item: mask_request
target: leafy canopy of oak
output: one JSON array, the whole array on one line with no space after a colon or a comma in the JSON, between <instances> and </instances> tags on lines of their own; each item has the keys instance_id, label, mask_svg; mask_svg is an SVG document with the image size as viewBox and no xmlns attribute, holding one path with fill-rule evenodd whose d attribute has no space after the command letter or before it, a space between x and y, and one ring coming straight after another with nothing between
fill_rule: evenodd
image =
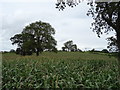
<instances>
[{"instance_id":1,"label":"leafy canopy of oak","mask_svg":"<svg viewBox=\"0 0 120 90\"><path fill-rule=\"evenodd\" d=\"M34 51L38 57L39 53L43 52L45 50L51 51L55 51L56 53L57 49L55 46L57 45L57 41L55 40L53 36L55 33L55 31L49 23L46 23L41 21L37 21L34 23L32 23L25 27L23 30L21 34L17 34L13 37L10 38L10 39L12 42L12 44L16 44L18 45L17 52L18 54L25 55L31 55Z\"/></svg>"}]
</instances>

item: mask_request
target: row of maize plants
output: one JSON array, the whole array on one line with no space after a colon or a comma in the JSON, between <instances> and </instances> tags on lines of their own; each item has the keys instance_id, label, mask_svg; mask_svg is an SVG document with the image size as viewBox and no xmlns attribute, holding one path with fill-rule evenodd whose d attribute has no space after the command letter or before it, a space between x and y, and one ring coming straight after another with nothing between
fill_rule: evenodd
<instances>
[{"instance_id":1,"label":"row of maize plants","mask_svg":"<svg viewBox=\"0 0 120 90\"><path fill-rule=\"evenodd\" d=\"M14 54L3 54L2 73L2 89L6 89L10 90L17 89L31 89L50 88L78 88L82 89L87 88L93 88L112 89L119 89L120 87L120 85L118 81L118 73L117 60L113 57L109 57L104 55L100 55L96 56L96 54L86 53L79 53L75 52L73 53L65 52L61 52L56 54L52 53L44 53L40 56L37 57L33 55L34 56L24 56L26 57L16 55ZM104 60L103 58L104 56Z\"/></svg>"}]
</instances>

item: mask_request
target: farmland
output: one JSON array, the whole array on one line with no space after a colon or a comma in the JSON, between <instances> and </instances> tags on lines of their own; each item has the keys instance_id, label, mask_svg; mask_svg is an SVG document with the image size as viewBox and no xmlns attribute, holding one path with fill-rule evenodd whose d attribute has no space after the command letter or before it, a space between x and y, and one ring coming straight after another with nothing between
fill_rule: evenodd
<instances>
[{"instance_id":1,"label":"farmland","mask_svg":"<svg viewBox=\"0 0 120 90\"><path fill-rule=\"evenodd\" d=\"M109 56L103 53L77 52L60 52L56 53L48 52L44 52L39 56L34 56L36 55L28 56L23 56L17 55L13 53L7 53L3 54L2 68L2 72L3 78L2 77L3 83L2 88L12 90L16 88L19 89L30 89L49 88L98 88L111 89L115 88L116 89L120 88L120 86L117 80L118 74L117 59L114 57Z\"/></svg>"}]
</instances>

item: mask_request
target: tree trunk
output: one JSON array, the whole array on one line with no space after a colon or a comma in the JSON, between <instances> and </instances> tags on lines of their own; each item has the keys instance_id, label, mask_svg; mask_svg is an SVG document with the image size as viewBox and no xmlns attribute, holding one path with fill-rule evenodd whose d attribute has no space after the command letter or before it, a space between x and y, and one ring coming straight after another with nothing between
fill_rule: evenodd
<instances>
[{"instance_id":1,"label":"tree trunk","mask_svg":"<svg viewBox=\"0 0 120 90\"><path fill-rule=\"evenodd\" d=\"M39 49L40 40L39 42L40 37L38 35L37 40L37 47L36 56L40 56L39 55L40 47Z\"/></svg>"},{"instance_id":2,"label":"tree trunk","mask_svg":"<svg viewBox=\"0 0 120 90\"><path fill-rule=\"evenodd\" d=\"M39 56L39 48L37 48L36 55L37 56Z\"/></svg>"},{"instance_id":3,"label":"tree trunk","mask_svg":"<svg viewBox=\"0 0 120 90\"><path fill-rule=\"evenodd\" d=\"M118 80L120 85L120 8L119 4L120 6L120 2L119 1L118 6L119 8L117 9L119 10L118 13L118 17L116 23L116 29L117 39L118 51L118 69L119 73Z\"/></svg>"},{"instance_id":4,"label":"tree trunk","mask_svg":"<svg viewBox=\"0 0 120 90\"><path fill-rule=\"evenodd\" d=\"M119 85L120 83L120 29L118 29L117 32L117 39L118 51L118 65L119 77L118 75Z\"/></svg>"},{"instance_id":5,"label":"tree trunk","mask_svg":"<svg viewBox=\"0 0 120 90\"><path fill-rule=\"evenodd\" d=\"M120 85L120 50L118 53L118 70L119 74L118 79Z\"/></svg>"}]
</instances>

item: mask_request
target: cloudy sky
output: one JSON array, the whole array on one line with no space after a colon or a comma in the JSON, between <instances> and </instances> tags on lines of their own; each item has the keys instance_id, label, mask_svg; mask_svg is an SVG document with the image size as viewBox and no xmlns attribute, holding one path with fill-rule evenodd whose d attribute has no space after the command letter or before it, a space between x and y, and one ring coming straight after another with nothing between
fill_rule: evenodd
<instances>
[{"instance_id":1,"label":"cloudy sky","mask_svg":"<svg viewBox=\"0 0 120 90\"><path fill-rule=\"evenodd\" d=\"M71 40L81 49L83 50L95 48L96 49L102 49L107 47L107 43L106 39L108 35L102 35L101 38L98 38L96 34L90 29L91 23L92 22L93 22L92 18L87 16L86 14L89 8L89 6L87 6L85 2L84 2L73 8L71 8L67 7L64 11L60 11L54 7L57 0L1 0L0 3L0 24L1 22L0 31L0 51L14 49L18 46L14 46L11 44L10 37L14 36L16 34L21 33L22 29L27 25L33 22L41 20L41 21L46 22L51 24L52 26L56 31L55 38L57 41L57 48L60 49L66 41Z\"/></svg>"}]
</instances>

